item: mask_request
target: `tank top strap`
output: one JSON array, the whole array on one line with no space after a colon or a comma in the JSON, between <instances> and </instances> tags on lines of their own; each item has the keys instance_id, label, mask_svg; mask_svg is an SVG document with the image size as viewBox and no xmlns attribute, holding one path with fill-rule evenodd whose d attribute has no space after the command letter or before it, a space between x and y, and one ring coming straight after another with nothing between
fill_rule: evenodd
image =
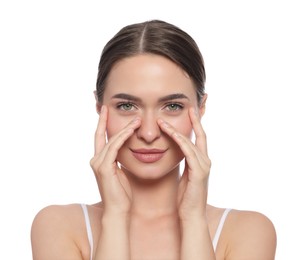
<instances>
[{"instance_id":1,"label":"tank top strap","mask_svg":"<svg viewBox=\"0 0 308 260\"><path fill-rule=\"evenodd\" d=\"M228 215L231 210L230 208L226 208L223 213L222 215L219 223L215 234L214 237L213 242L212 240L214 251L216 251L216 249L221 233L226 219Z\"/></svg>"},{"instance_id":2,"label":"tank top strap","mask_svg":"<svg viewBox=\"0 0 308 260\"><path fill-rule=\"evenodd\" d=\"M91 252L90 259L91 260L92 260L93 256L93 238L91 226L88 210L86 205L84 204L80 204L82 208L84 215L86 227L87 234Z\"/></svg>"}]
</instances>

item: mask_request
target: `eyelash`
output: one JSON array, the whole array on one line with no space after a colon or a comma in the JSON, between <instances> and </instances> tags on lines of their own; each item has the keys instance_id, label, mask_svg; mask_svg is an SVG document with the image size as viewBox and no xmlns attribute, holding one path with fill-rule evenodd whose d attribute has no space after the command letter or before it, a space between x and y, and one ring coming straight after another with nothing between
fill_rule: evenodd
<instances>
[{"instance_id":1,"label":"eyelash","mask_svg":"<svg viewBox=\"0 0 308 260\"><path fill-rule=\"evenodd\" d=\"M173 112L174 111L183 110L184 106L182 104L176 103L169 103L165 105L165 107L176 106L176 109L168 109L168 111L172 111Z\"/></svg>"},{"instance_id":2,"label":"eyelash","mask_svg":"<svg viewBox=\"0 0 308 260\"><path fill-rule=\"evenodd\" d=\"M116 106L117 109L125 111L132 111L130 110L125 109L122 107L129 105L133 107L137 107L132 103L130 102L120 102L122 103L118 103Z\"/></svg>"},{"instance_id":3,"label":"eyelash","mask_svg":"<svg viewBox=\"0 0 308 260\"><path fill-rule=\"evenodd\" d=\"M168 111L173 112L180 111L178 110L183 110L184 106L183 104L172 102L165 104L164 108L168 108L169 107ZM116 108L123 111L128 112L132 111L132 109L128 109L128 110L123 107L126 106L131 106L131 108L135 108L137 107L134 103L128 102L121 102L116 105ZM170 109L170 106L176 106L176 109Z\"/></svg>"}]
</instances>

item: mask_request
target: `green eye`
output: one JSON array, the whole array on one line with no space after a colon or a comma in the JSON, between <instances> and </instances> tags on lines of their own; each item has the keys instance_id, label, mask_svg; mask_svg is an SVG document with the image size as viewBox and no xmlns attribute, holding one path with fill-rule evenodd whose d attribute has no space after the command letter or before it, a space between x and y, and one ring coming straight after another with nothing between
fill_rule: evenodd
<instances>
[{"instance_id":1,"label":"green eye","mask_svg":"<svg viewBox=\"0 0 308 260\"><path fill-rule=\"evenodd\" d=\"M131 105L133 104L125 103L127 104L122 104L121 107L123 110L131 110L133 106Z\"/></svg>"},{"instance_id":2,"label":"green eye","mask_svg":"<svg viewBox=\"0 0 308 260\"><path fill-rule=\"evenodd\" d=\"M180 110L184 107L183 106L175 103L173 103L168 105L167 104L167 109L171 111L175 111Z\"/></svg>"},{"instance_id":3,"label":"green eye","mask_svg":"<svg viewBox=\"0 0 308 260\"><path fill-rule=\"evenodd\" d=\"M129 103L121 103L123 104L120 104L116 107L121 110L129 111L133 109L133 104Z\"/></svg>"}]
</instances>

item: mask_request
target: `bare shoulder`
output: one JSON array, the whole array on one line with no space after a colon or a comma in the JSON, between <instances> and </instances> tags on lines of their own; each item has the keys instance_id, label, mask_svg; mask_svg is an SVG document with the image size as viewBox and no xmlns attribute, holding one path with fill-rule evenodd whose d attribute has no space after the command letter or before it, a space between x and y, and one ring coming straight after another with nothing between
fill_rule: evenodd
<instances>
[{"instance_id":1,"label":"bare shoulder","mask_svg":"<svg viewBox=\"0 0 308 260\"><path fill-rule=\"evenodd\" d=\"M33 221L31 231L31 241L32 245L33 259L75 259L83 259L81 251L79 246L81 243L78 238L83 230L76 228L76 227L80 226L81 217L82 217L80 205L76 204L71 204L69 205L52 205L44 208L38 212Z\"/></svg>"},{"instance_id":2,"label":"bare shoulder","mask_svg":"<svg viewBox=\"0 0 308 260\"><path fill-rule=\"evenodd\" d=\"M239 260L243 259L255 259L272 260L275 258L276 244L276 233L275 228L272 222L268 217L261 213L253 211L249 211L231 210L226 227L226 234L228 238L227 255L227 259L235 259Z\"/></svg>"}]
</instances>

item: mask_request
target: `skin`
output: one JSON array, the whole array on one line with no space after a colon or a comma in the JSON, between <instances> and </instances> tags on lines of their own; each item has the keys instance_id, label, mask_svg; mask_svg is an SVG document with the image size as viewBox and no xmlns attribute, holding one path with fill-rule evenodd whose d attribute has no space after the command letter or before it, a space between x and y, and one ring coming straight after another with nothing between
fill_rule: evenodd
<instances>
[{"instance_id":1,"label":"skin","mask_svg":"<svg viewBox=\"0 0 308 260\"><path fill-rule=\"evenodd\" d=\"M142 205L141 211L152 211L154 207L147 202L156 198L156 203L165 204L164 196L172 198L177 187L177 182L179 175L179 164L184 155L180 145L185 148L180 139L172 136L174 129L178 129L178 134L189 139L192 133L192 123L189 114L189 109L195 109L196 115L192 113L196 127L202 131L197 121L198 114L204 112L205 97L202 107L198 109L196 94L192 82L184 72L167 59L157 56L144 55L134 59L127 59L117 64L110 74L103 102L108 110L108 117L113 118L105 123L109 141L134 119L141 120L136 122L134 134L127 139L117 153L117 160L121 163L123 171L129 180L130 184L135 192L133 201L139 201L133 205L135 211ZM142 163L134 158L129 148L151 148L168 149L163 158L156 163L148 164ZM120 109L116 106L128 100L113 97L120 93L128 93L132 96L137 97L142 101L130 105L130 111ZM176 93L182 94L186 97L162 102L158 100ZM174 210L174 203L169 202L165 207ZM204 172L208 175L210 162L206 153L208 167ZM144 190L145 184L152 181L157 185L150 185ZM172 104L180 104L171 110ZM205 139L200 146L206 147ZM107 117L107 113L105 109L102 114ZM157 197L161 193L164 197ZM157 182L163 178L163 182ZM155 189L150 190L151 186Z\"/></svg>"},{"instance_id":2,"label":"skin","mask_svg":"<svg viewBox=\"0 0 308 260\"><path fill-rule=\"evenodd\" d=\"M200 122L205 110L206 95L199 106L193 84L187 74L172 62L163 57L155 55L139 55L122 60L115 65L109 75L102 103L97 103L97 111L100 117L95 137L95 154L90 163L96 178L102 201L92 206L88 206L94 238L95 259L232 259L236 260L247 259L274 259L276 244L276 236L274 228L269 219L260 213L254 212L232 210L226 220L215 255L212 246L212 240L224 209L214 207L207 204L208 180L211 164L207 151L206 136ZM90 254L83 216L79 204L65 206L49 206L37 214L32 227L32 246L34 259L89 259ZM167 150L159 161L152 163L139 162L132 154L131 149L156 148ZM180 161L185 158L184 173L180 176ZM190 140L193 131L196 137L195 144ZM182 94L175 99L170 99L170 95ZM131 96L123 98L123 93Z\"/></svg>"}]
</instances>

